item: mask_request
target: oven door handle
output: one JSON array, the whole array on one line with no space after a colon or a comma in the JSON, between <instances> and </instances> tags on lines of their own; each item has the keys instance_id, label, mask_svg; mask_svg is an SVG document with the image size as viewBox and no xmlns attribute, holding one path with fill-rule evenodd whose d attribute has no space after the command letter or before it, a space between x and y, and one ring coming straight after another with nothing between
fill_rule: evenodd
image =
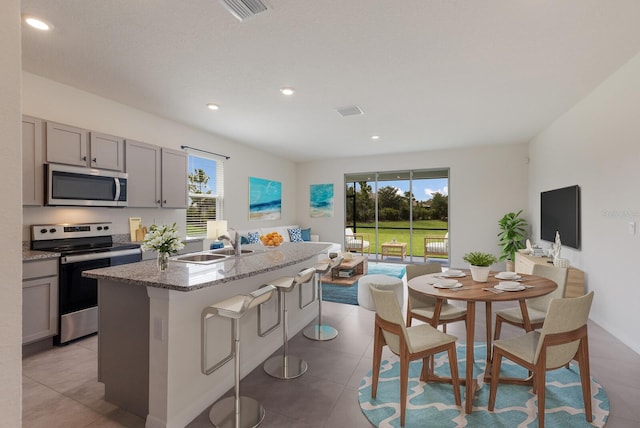
<instances>
[{"instance_id":1,"label":"oven door handle","mask_svg":"<svg viewBox=\"0 0 640 428\"><path fill-rule=\"evenodd\" d=\"M130 249L114 251L92 253L77 255L65 256L61 257L61 264L66 264L87 261L103 259L107 259L115 257L131 255L141 254L141 249Z\"/></svg>"}]
</instances>

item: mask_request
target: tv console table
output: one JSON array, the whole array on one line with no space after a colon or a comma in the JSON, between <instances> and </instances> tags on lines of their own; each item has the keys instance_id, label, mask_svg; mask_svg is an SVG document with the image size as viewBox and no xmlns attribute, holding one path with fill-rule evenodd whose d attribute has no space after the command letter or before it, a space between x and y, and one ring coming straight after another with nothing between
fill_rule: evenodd
<instances>
[{"instance_id":1,"label":"tv console table","mask_svg":"<svg viewBox=\"0 0 640 428\"><path fill-rule=\"evenodd\" d=\"M585 284L584 273L582 270L569 266L568 271L567 283L564 297L576 297L584 295L585 291ZM531 274L535 264L552 264L550 258L533 256L522 253L516 253L515 262L515 271L519 273Z\"/></svg>"}]
</instances>

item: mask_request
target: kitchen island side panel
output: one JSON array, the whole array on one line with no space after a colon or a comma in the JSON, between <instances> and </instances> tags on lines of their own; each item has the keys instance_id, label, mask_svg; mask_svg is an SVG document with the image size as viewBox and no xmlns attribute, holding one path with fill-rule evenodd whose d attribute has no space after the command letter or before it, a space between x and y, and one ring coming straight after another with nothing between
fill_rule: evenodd
<instances>
[{"instance_id":1,"label":"kitchen island side panel","mask_svg":"<svg viewBox=\"0 0 640 428\"><path fill-rule=\"evenodd\" d=\"M134 414L146 419L148 411L149 359L149 298L145 287L137 287L108 280L99 280L98 291L99 324L98 343L98 381L105 383L105 399Z\"/></svg>"}]
</instances>

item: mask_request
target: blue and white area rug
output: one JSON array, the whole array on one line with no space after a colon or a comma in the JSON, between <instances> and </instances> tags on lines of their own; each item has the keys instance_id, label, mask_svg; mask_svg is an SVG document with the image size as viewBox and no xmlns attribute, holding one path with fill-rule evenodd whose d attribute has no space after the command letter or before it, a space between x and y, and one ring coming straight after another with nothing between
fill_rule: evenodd
<instances>
[{"instance_id":1,"label":"blue and white area rug","mask_svg":"<svg viewBox=\"0 0 640 428\"><path fill-rule=\"evenodd\" d=\"M352 285L348 286L343 285L331 284L323 282L322 286L323 294L323 301L329 301L354 305L358 305L357 298L358 282L356 282ZM383 274L399 278L403 278L406 272L406 266L401 264L383 263L368 263L368 274Z\"/></svg>"},{"instance_id":2,"label":"blue and white area rug","mask_svg":"<svg viewBox=\"0 0 640 428\"><path fill-rule=\"evenodd\" d=\"M410 364L405 428L443 427L490 427L537 428L537 399L530 386L503 384L498 385L494 412L488 412L489 384L483 381L487 345L475 343L474 377L478 380L478 389L475 396L472 413L465 415L463 409L455 405L451 384L425 383L419 380L422 362L416 360ZM604 427L609 414L609 400L604 389L592 377L591 382L593 421L590 425L585 418L578 364L571 363L570 368L562 368L547 372L545 406L545 425L549 427ZM399 384L399 360L395 355L392 359L382 361L376 400L371 398L371 371L360 381L359 400L362 411L373 425L380 428L400 427ZM527 371L503 358L501 375L512 377L527 377ZM449 365L446 353L440 353L435 358L436 374L449 377ZM465 376L465 345L458 345L457 352L460 375ZM460 386L464 406L464 387Z\"/></svg>"}]
</instances>

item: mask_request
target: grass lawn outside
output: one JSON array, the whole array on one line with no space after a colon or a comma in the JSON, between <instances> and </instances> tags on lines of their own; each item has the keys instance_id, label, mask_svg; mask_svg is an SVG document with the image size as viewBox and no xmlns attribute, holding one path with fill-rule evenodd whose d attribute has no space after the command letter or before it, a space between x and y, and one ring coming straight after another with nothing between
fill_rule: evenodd
<instances>
[{"instance_id":1,"label":"grass lawn outside","mask_svg":"<svg viewBox=\"0 0 640 428\"><path fill-rule=\"evenodd\" d=\"M358 223L356 233L360 233L365 234L365 239L369 241L371 246L371 252L381 253L381 245L394 239L398 242L402 242L407 243L407 255L411 255L415 257L424 257L424 237L443 237L448 231L448 224L446 221L434 220L413 221L413 234L409 229L409 221L395 221L379 222L378 231L378 241L376 246L375 237L375 223ZM411 234L413 238L412 243L410 240ZM409 248L411 243L413 248ZM446 256L441 257L446 259Z\"/></svg>"}]
</instances>

